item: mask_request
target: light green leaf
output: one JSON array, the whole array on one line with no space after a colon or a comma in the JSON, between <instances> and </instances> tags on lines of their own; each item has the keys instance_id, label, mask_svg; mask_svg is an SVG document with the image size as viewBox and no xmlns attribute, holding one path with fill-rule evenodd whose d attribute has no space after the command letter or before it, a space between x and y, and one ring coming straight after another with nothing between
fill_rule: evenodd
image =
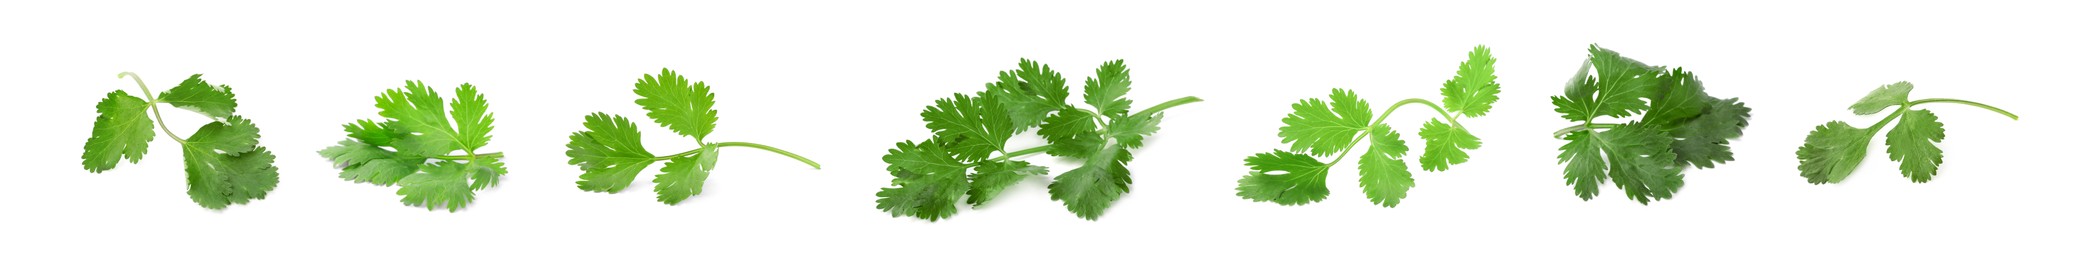
<instances>
[{"instance_id":1,"label":"light green leaf","mask_svg":"<svg viewBox=\"0 0 2076 260\"><path fill-rule=\"evenodd\" d=\"M975 169L976 173L972 178L972 186L968 193L967 203L977 207L982 206L996 197L1004 190L1020 182L1030 176L1047 175L1048 168L1041 166L1036 166L1024 161L1013 161L1001 162L989 160L981 162Z\"/></svg>"},{"instance_id":2,"label":"light green leaf","mask_svg":"<svg viewBox=\"0 0 2076 260\"><path fill-rule=\"evenodd\" d=\"M890 173L899 174L905 172L920 174L952 174L963 175L967 168L972 167L963 162L953 159L949 153L933 139L922 143L904 142L898 143L895 149L888 149L888 154L881 159L889 165L887 169Z\"/></svg>"},{"instance_id":3,"label":"light green leaf","mask_svg":"<svg viewBox=\"0 0 2076 260\"><path fill-rule=\"evenodd\" d=\"M460 149L460 138L448 120L444 105L445 101L437 93L417 81L407 81L407 86L402 89L392 89L377 97L377 107L381 109L380 115L393 120L392 126L411 133L417 133L399 142L405 141L414 142L409 145L396 144L400 152L410 150L412 154L431 155L442 155Z\"/></svg>"},{"instance_id":4,"label":"light green leaf","mask_svg":"<svg viewBox=\"0 0 2076 260\"><path fill-rule=\"evenodd\" d=\"M1156 113L1149 115L1135 115L1119 118L1111 122L1108 128L1110 136L1126 149L1135 149L1143 146L1145 138L1155 133L1160 129L1159 125L1164 117L1164 113Z\"/></svg>"},{"instance_id":5,"label":"light green leaf","mask_svg":"<svg viewBox=\"0 0 2076 260\"><path fill-rule=\"evenodd\" d=\"M501 181L501 177L509 172L499 158L493 157L486 158L479 158L471 161L469 171L471 181L470 186L470 190L483 190L495 186Z\"/></svg>"},{"instance_id":6,"label":"light green leaf","mask_svg":"<svg viewBox=\"0 0 2076 260\"><path fill-rule=\"evenodd\" d=\"M1554 99L1559 105L1558 111L1565 114L1565 118L1575 121L1583 121L1588 118L1600 116L1615 117L1627 117L1650 107L1643 99L1657 96L1661 93L1658 87L1664 79L1660 69L1623 57L1619 53L1594 45L1589 48L1591 63L1595 77L1575 81L1568 88L1564 98Z\"/></svg>"},{"instance_id":7,"label":"light green leaf","mask_svg":"<svg viewBox=\"0 0 2076 260\"><path fill-rule=\"evenodd\" d=\"M717 159L718 152L711 147L699 149L696 156L672 158L662 169L663 174L657 175L654 181L657 185L654 189L658 194L658 200L669 205L675 205L690 197L701 193L705 181L712 171L712 165Z\"/></svg>"},{"instance_id":8,"label":"light green leaf","mask_svg":"<svg viewBox=\"0 0 2076 260\"><path fill-rule=\"evenodd\" d=\"M960 94L950 98L936 100L936 105L928 108L921 114L926 122L926 126L934 131L938 139L955 140L950 138L964 137L958 142L980 142L973 145L983 145L981 149L961 150L953 150L963 160L975 160L987 157L987 152L1002 150L1005 142L1012 135L1025 129L1014 128L1006 110L1001 106L983 98Z\"/></svg>"},{"instance_id":9,"label":"light green leaf","mask_svg":"<svg viewBox=\"0 0 2076 260\"><path fill-rule=\"evenodd\" d=\"M1292 151L1302 152L1316 156L1326 156L1352 148L1355 137L1370 126L1371 111L1367 102L1359 98L1351 91L1336 88L1330 96L1331 106L1326 102L1316 99L1306 99L1292 105L1294 111L1283 119L1284 127L1279 128L1279 135L1285 143L1290 143Z\"/></svg>"},{"instance_id":10,"label":"light green leaf","mask_svg":"<svg viewBox=\"0 0 2076 260\"><path fill-rule=\"evenodd\" d=\"M1125 166L1132 156L1120 146L1110 144L1085 160L1082 166L1061 174L1048 187L1052 200L1063 202L1070 212L1084 219L1094 220L1100 217L1110 205L1128 191L1131 183L1129 171Z\"/></svg>"},{"instance_id":11,"label":"light green leaf","mask_svg":"<svg viewBox=\"0 0 2076 260\"><path fill-rule=\"evenodd\" d=\"M1097 114L1110 118L1119 118L1125 116L1130 109L1132 101L1124 97L1129 90L1132 83L1130 76L1130 71L1120 59L1102 64L1097 71L1097 76L1088 78L1084 86L1084 101L1093 107Z\"/></svg>"},{"instance_id":12,"label":"light green leaf","mask_svg":"<svg viewBox=\"0 0 2076 260\"><path fill-rule=\"evenodd\" d=\"M1819 126L1806 137L1805 142L1796 152L1799 163L1798 168L1803 176L1812 184L1837 183L1854 171L1863 160L1867 152L1867 146L1873 132L1869 129L1858 128L1841 121L1832 121Z\"/></svg>"},{"instance_id":13,"label":"light green leaf","mask_svg":"<svg viewBox=\"0 0 2076 260\"><path fill-rule=\"evenodd\" d=\"M1481 148L1482 143L1479 138L1470 134L1468 130L1437 119L1432 119L1423 126L1418 134L1426 141L1424 151L1420 158L1422 169L1426 171L1446 171L1449 166L1466 162L1469 156L1465 150Z\"/></svg>"},{"instance_id":14,"label":"light green leaf","mask_svg":"<svg viewBox=\"0 0 2076 260\"><path fill-rule=\"evenodd\" d=\"M1409 150L1400 134L1380 124L1372 133L1370 149L1358 160L1360 184L1368 198L1374 203L1386 207L1394 207L1407 196L1414 183L1408 168L1400 158Z\"/></svg>"},{"instance_id":15,"label":"light green leaf","mask_svg":"<svg viewBox=\"0 0 2076 260\"><path fill-rule=\"evenodd\" d=\"M398 154L373 145L359 142L350 139L342 141L337 145L321 150L320 154L341 166L342 170L340 177L349 181L371 183L383 186L391 185L405 177L417 172L417 167L424 164L425 158L400 158Z\"/></svg>"},{"instance_id":16,"label":"light green leaf","mask_svg":"<svg viewBox=\"0 0 2076 260\"><path fill-rule=\"evenodd\" d=\"M895 188L883 188L875 194L879 198L876 202L876 208L889 213L896 217L906 216L920 218L934 222L956 214L959 198L968 192L970 185L962 169L959 173L941 173L933 174L896 172Z\"/></svg>"},{"instance_id":17,"label":"light green leaf","mask_svg":"<svg viewBox=\"0 0 2076 260\"><path fill-rule=\"evenodd\" d=\"M453 117L458 135L456 139L465 150L473 151L485 145L491 137L489 133L493 128L494 119L491 114L487 112L487 102L474 86L466 83L456 89L456 98L451 104Z\"/></svg>"},{"instance_id":18,"label":"light green leaf","mask_svg":"<svg viewBox=\"0 0 2076 260\"><path fill-rule=\"evenodd\" d=\"M149 143L155 137L151 120L145 112L151 104L139 98L129 95L123 91L117 90L110 93L96 105L98 115L95 121L92 134L85 144L82 159L84 168L91 172L100 173L114 168L119 161L126 159L131 163L137 163L147 150Z\"/></svg>"},{"instance_id":19,"label":"light green leaf","mask_svg":"<svg viewBox=\"0 0 2076 260\"><path fill-rule=\"evenodd\" d=\"M250 151L257 148L260 130L249 121L241 117L233 115L222 121L208 123L197 130L193 135L189 136L185 144L190 147L218 151L227 154L234 155Z\"/></svg>"},{"instance_id":20,"label":"light green leaf","mask_svg":"<svg viewBox=\"0 0 2076 260\"><path fill-rule=\"evenodd\" d=\"M1565 176L1567 184L1574 187L1575 195L1586 200L1590 200L1598 194L1600 184L1604 182L1607 177L1606 173L1607 169L1606 162L1603 158L1603 152L1594 133L1588 132L1572 132L1564 138L1569 141L1561 147L1560 163L1566 163Z\"/></svg>"},{"instance_id":21,"label":"light green leaf","mask_svg":"<svg viewBox=\"0 0 2076 260\"><path fill-rule=\"evenodd\" d=\"M223 209L230 205L247 203L253 200L263 199L278 183L278 171L272 164L275 157L262 146L238 155L227 155L203 148L191 146L183 149L186 165L185 171L188 184L188 193L193 201L208 209Z\"/></svg>"},{"instance_id":22,"label":"light green leaf","mask_svg":"<svg viewBox=\"0 0 2076 260\"><path fill-rule=\"evenodd\" d=\"M1479 117L1487 113L1498 98L1497 94L1500 93L1500 86L1496 81L1494 65L1496 60L1491 56L1490 49L1482 45L1477 47L1469 54L1469 58L1460 64L1456 76L1445 83L1442 92L1444 96L1443 104L1449 111L1460 113L1467 117Z\"/></svg>"},{"instance_id":23,"label":"light green leaf","mask_svg":"<svg viewBox=\"0 0 2076 260\"><path fill-rule=\"evenodd\" d=\"M1871 115L1893 106L1900 106L1908 103L1908 94L1913 90L1914 85L1906 81L1882 86L1871 92L1860 100L1849 107L1855 114L1862 115Z\"/></svg>"},{"instance_id":24,"label":"light green leaf","mask_svg":"<svg viewBox=\"0 0 2076 260\"><path fill-rule=\"evenodd\" d=\"M442 161L426 167L421 167L422 173L409 175L398 182L401 187L396 194L405 196L401 201L407 205L422 207L432 210L444 207L451 212L455 212L472 202L475 194L469 181L470 175L474 169L469 164L450 161Z\"/></svg>"},{"instance_id":25,"label":"light green leaf","mask_svg":"<svg viewBox=\"0 0 2076 260\"><path fill-rule=\"evenodd\" d=\"M229 87L220 85L213 86L200 78L202 74L195 74L179 85L159 95L159 102L167 103L177 107L201 113L214 118L223 118L230 117L236 110L236 103L235 96Z\"/></svg>"},{"instance_id":26,"label":"light green leaf","mask_svg":"<svg viewBox=\"0 0 2076 260\"><path fill-rule=\"evenodd\" d=\"M1886 135L1887 152L1890 160L1899 162L1902 173L1914 182L1921 183L1929 181L1937 172L1939 165L1943 163L1943 151L1934 144L1943 141L1945 134L1942 123L1938 122L1936 116L1928 110L1914 110L1904 111L1896 126Z\"/></svg>"},{"instance_id":27,"label":"light green leaf","mask_svg":"<svg viewBox=\"0 0 2076 260\"><path fill-rule=\"evenodd\" d=\"M1080 109L1063 110L1047 117L1037 133L1053 146L1047 151L1050 155L1073 158L1086 158L1094 153L1104 142L1100 134L1096 132L1098 127L1095 119L1096 115Z\"/></svg>"},{"instance_id":28,"label":"light green leaf","mask_svg":"<svg viewBox=\"0 0 2076 260\"><path fill-rule=\"evenodd\" d=\"M410 133L393 126L393 122L376 122L372 120L363 119L356 122L344 125L346 132L348 132L348 136L358 140L363 143L376 146L390 146L394 145L394 141L410 134Z\"/></svg>"},{"instance_id":29,"label":"light green leaf","mask_svg":"<svg viewBox=\"0 0 2076 260\"><path fill-rule=\"evenodd\" d=\"M641 97L634 102L650 112L646 114L656 122L681 135L693 137L703 142L703 138L712 132L718 119L717 112L713 107L715 103L715 96L704 82L691 82L681 75L666 68L656 75L644 75L643 79L637 82L634 92Z\"/></svg>"},{"instance_id":30,"label":"light green leaf","mask_svg":"<svg viewBox=\"0 0 2076 260\"><path fill-rule=\"evenodd\" d=\"M1302 205L1323 200L1330 193L1324 184L1329 166L1308 155L1278 150L1273 152L1257 154L1246 159L1247 164L1253 171L1240 180L1237 195L1257 202L1270 201L1283 205ZM1283 174L1269 174L1275 172L1283 172Z\"/></svg>"},{"instance_id":31,"label":"light green leaf","mask_svg":"<svg viewBox=\"0 0 2076 260\"><path fill-rule=\"evenodd\" d=\"M585 126L587 130L571 134L566 155L571 159L566 163L580 166L585 172L577 183L579 188L586 191L616 193L628 186L641 171L656 161L655 156L646 150L641 143L640 132L628 118L600 113L593 113L585 118Z\"/></svg>"},{"instance_id":32,"label":"light green leaf","mask_svg":"<svg viewBox=\"0 0 2076 260\"><path fill-rule=\"evenodd\" d=\"M1618 126L1608 131L1596 134L1601 148L1608 156L1608 179L1617 187L1622 189L1633 200L1646 204L1653 200L1669 199L1683 184L1682 168L1675 167L1670 149L1671 138L1651 126L1633 123Z\"/></svg>"}]
</instances>

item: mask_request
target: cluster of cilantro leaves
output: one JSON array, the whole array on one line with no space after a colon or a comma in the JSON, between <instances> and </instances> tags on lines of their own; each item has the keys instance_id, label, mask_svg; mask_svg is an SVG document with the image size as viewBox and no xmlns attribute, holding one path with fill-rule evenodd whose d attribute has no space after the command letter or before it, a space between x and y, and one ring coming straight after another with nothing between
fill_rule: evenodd
<instances>
[{"instance_id":1,"label":"cluster of cilantro leaves","mask_svg":"<svg viewBox=\"0 0 2076 260\"><path fill-rule=\"evenodd\" d=\"M368 183L381 186L398 185L403 204L435 210L443 207L453 212L465 207L475 199L475 191L494 187L507 171L501 161L502 153L485 153L477 151L488 143L494 121L486 99L471 84L463 84L455 90L456 98L450 101L418 81L407 81L405 88L388 90L374 99L384 121L364 119L343 126L349 138L318 152L341 168L340 178L359 183Z\"/></svg>"},{"instance_id":2,"label":"cluster of cilantro leaves","mask_svg":"<svg viewBox=\"0 0 2076 260\"><path fill-rule=\"evenodd\" d=\"M1131 151L1144 145L1145 138L1158 130L1165 109L1202 100L1195 97L1184 97L1158 104L1135 113L1131 112L1133 101L1124 97L1133 82L1122 59L1105 63L1084 84L1082 98L1088 109L1069 104L1067 81L1048 66L1022 59L1017 70L998 73L998 81L987 85L984 91L972 94L961 93L939 100L920 114L934 135L925 141L901 141L882 158L893 178L891 187L878 192L877 208L898 217L905 216L934 221L955 215L961 197L975 207L985 204L1009 187L1029 177L1048 174L1048 168L1015 158L1041 152L1082 162L1081 166L1058 175L1048 187L1052 200L1061 201L1076 216L1093 221L1130 188L1131 180L1127 165L1133 158ZM1033 128L1049 144L1015 151L1007 148L1007 139Z\"/></svg>"},{"instance_id":3,"label":"cluster of cilantro leaves","mask_svg":"<svg viewBox=\"0 0 2076 260\"><path fill-rule=\"evenodd\" d=\"M1328 100L1306 99L1292 105L1294 111L1282 120L1285 124L1278 132L1283 142L1291 145L1290 151L1280 150L1256 154L1244 160L1253 171L1239 180L1238 196L1255 201L1269 201L1283 205L1302 205L1323 200L1329 193L1325 181L1328 171L1367 138L1369 142L1367 150L1357 161L1361 187L1373 203L1386 207L1395 207L1415 184L1403 158L1410 149L1399 133L1384 123L1385 119L1402 105L1421 104L1434 109L1441 117L1428 120L1417 133L1426 145L1419 160L1422 170L1436 172L1447 170L1450 166L1468 161L1470 155L1465 151L1482 147L1482 141L1456 120L1484 116L1497 100L1500 89L1494 69L1495 60L1487 47L1477 46L1459 66L1457 74L1440 89L1444 97L1441 106L1421 98L1406 99L1391 106L1373 120L1369 103L1348 90L1334 89ZM1321 162L1317 157L1334 156L1330 162Z\"/></svg>"},{"instance_id":4,"label":"cluster of cilantro leaves","mask_svg":"<svg viewBox=\"0 0 2076 260\"><path fill-rule=\"evenodd\" d=\"M577 183L578 189L595 192L617 193L630 185L639 173L655 162L667 161L653 181L660 202L673 205L702 192L705 181L717 163L718 147L745 147L761 149L793 158L817 169L820 165L802 156L770 146L744 142L708 142L703 139L717 127L718 113L714 108L715 96L704 82L692 82L667 68L654 75L646 75L635 84L634 92L642 98L635 100L653 121L680 135L693 137L700 146L688 151L662 156L651 153L642 144L640 132L628 118L599 112L585 116L585 130L572 133L567 148L568 164L579 166L584 172Z\"/></svg>"},{"instance_id":5,"label":"cluster of cilantro leaves","mask_svg":"<svg viewBox=\"0 0 2076 260\"><path fill-rule=\"evenodd\" d=\"M1716 98L1705 93L1701 82L1689 71L1646 65L1594 44L1589 49L1590 57L1567 86L1563 95L1551 97L1557 111L1566 120L1583 123L1557 131L1556 136L1568 141L1560 148L1559 161L1566 164L1564 177L1580 198L1590 200L1598 194L1601 182L1611 182L1631 199L1644 204L1671 198L1684 183L1682 171L1689 165L1705 169L1734 159L1728 144L1730 139L1740 137L1750 117L1750 109L1736 98ZM1611 124L1595 122L1599 118L1623 118L1638 115L1643 118L1635 122Z\"/></svg>"},{"instance_id":6,"label":"cluster of cilantro leaves","mask_svg":"<svg viewBox=\"0 0 2076 260\"><path fill-rule=\"evenodd\" d=\"M248 119L236 115L237 99L228 85L213 85L201 79L201 74L195 74L172 89L154 96L140 77L133 73L123 72L117 77L127 77L136 81L144 98L133 96L121 90L111 92L95 106L98 113L92 132L83 149L82 164L88 172L99 173L113 169L121 161L138 163L147 151L148 145L155 137L153 124L182 147L189 197L203 208L221 210L233 204L243 204L264 198L278 183L278 169L272 165L276 157L259 143L259 128ZM163 123L164 118L157 107L158 103L198 112L212 120L186 138L181 138Z\"/></svg>"},{"instance_id":7,"label":"cluster of cilantro leaves","mask_svg":"<svg viewBox=\"0 0 2076 260\"><path fill-rule=\"evenodd\" d=\"M1875 134L1893 121L1898 125L1888 132L1885 141L1890 160L1898 162L1901 173L1915 183L1929 182L1943 162L1943 151L1935 145L1946 137L1943 123L1929 110L1915 108L1919 105L1934 103L1952 103L1968 105L1992 111L2017 120L2017 115L1999 108L1971 101L1942 98L1910 100L1909 94L1915 86L1909 82L1900 82L1879 87L1848 108L1856 115L1871 115L1893 107L1897 108L1883 119L1867 128L1858 128L1842 121L1831 121L1820 125L1807 136L1804 144L1796 151L1801 175L1813 184L1838 183L1851 174L1864 159L1869 145Z\"/></svg>"}]
</instances>

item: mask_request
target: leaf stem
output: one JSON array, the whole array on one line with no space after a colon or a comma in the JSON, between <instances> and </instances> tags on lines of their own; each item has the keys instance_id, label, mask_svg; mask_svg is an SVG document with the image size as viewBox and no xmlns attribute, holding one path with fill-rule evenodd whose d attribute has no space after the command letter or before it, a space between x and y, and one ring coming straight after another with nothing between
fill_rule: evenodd
<instances>
[{"instance_id":1,"label":"leaf stem","mask_svg":"<svg viewBox=\"0 0 2076 260\"><path fill-rule=\"evenodd\" d=\"M431 157L434 159L447 160L468 160L472 161L479 159L491 159L502 158L503 156L501 152L492 152L494 153L489 153L465 155L444 155Z\"/></svg>"},{"instance_id":2,"label":"leaf stem","mask_svg":"<svg viewBox=\"0 0 2076 260\"><path fill-rule=\"evenodd\" d=\"M1179 98L1164 102L1140 111L1132 116L1148 115L1160 112L1166 109L1186 104L1204 101L1201 98L1190 96Z\"/></svg>"},{"instance_id":3,"label":"leaf stem","mask_svg":"<svg viewBox=\"0 0 2076 260\"><path fill-rule=\"evenodd\" d=\"M708 144L715 147L746 147L759 149L771 152L792 158L808 165L816 169L821 169L821 165L809 159L794 153L774 147L761 144L745 142L724 142L720 143Z\"/></svg>"},{"instance_id":4,"label":"leaf stem","mask_svg":"<svg viewBox=\"0 0 2076 260\"><path fill-rule=\"evenodd\" d=\"M1049 144L1008 152L1001 156L989 159L997 161L1002 160L1006 160L1017 157L1022 156L1049 151L1052 145Z\"/></svg>"},{"instance_id":5,"label":"leaf stem","mask_svg":"<svg viewBox=\"0 0 2076 260\"><path fill-rule=\"evenodd\" d=\"M1930 98L1907 102L1904 107L1914 106L1919 104L1938 103L1954 103L1968 105L1992 111L2008 117L2014 120L2018 120L2020 117L2008 111L1982 103L1964 100L1944 98Z\"/></svg>"},{"instance_id":6,"label":"leaf stem","mask_svg":"<svg viewBox=\"0 0 2076 260\"><path fill-rule=\"evenodd\" d=\"M1452 127L1462 128L1462 127L1451 114L1448 113L1445 109L1430 101L1420 98L1409 98L1398 102L1389 107L1386 111L1379 116L1376 121L1380 122L1380 123L1397 109L1402 106L1410 104L1423 104L1433 109L1450 123Z\"/></svg>"},{"instance_id":7,"label":"leaf stem","mask_svg":"<svg viewBox=\"0 0 2076 260\"><path fill-rule=\"evenodd\" d=\"M186 140L170 130L170 127L165 124L161 113L157 106L159 102L138 75L133 72L122 72L118 74L118 79L127 77L134 80L148 101L147 105L153 116L153 120L159 127L161 131L184 146L188 146Z\"/></svg>"},{"instance_id":8,"label":"leaf stem","mask_svg":"<svg viewBox=\"0 0 2076 260\"><path fill-rule=\"evenodd\" d=\"M1566 135L1573 132L1582 131L1592 129L1609 129L1620 125L1618 124L1588 123L1577 125L1561 129L1553 133L1554 137L1561 139Z\"/></svg>"}]
</instances>

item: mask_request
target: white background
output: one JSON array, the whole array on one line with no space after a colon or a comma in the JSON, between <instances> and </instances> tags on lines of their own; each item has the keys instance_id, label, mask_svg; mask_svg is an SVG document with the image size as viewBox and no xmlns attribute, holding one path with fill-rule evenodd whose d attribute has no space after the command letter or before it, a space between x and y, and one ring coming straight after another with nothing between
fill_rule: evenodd
<instances>
[{"instance_id":1,"label":"white background","mask_svg":"<svg viewBox=\"0 0 2076 260\"><path fill-rule=\"evenodd\" d=\"M5 177L0 190L0 258L387 258L482 257L947 259L1242 258L2061 258L2071 257L2072 219L2067 127L2072 51L2070 6L2056 3L1782 3L1559 2L1416 4L1057 1L890 3L756 1L750 4L581 3L577 4L354 2L350 4L21 1L0 4L0 83L5 88ZM1024 182L989 206L934 223L890 216L873 208L874 193L890 179L878 158L896 142L928 136L917 114L934 99L979 90L1022 57L1049 63L1078 84L1105 60L1127 59L1136 82L1129 96L1144 106L1189 94L1208 100L1170 110L1166 122L1131 166L1136 184L1099 222L1081 220L1047 197L1041 181ZM1275 133L1291 103L1349 87L1379 106L1407 97L1440 98L1437 90L1474 45L1493 47L1503 94L1490 116L1463 120L1487 145L1446 173L1415 172L1418 185L1400 208L1375 207L1360 195L1353 164L1340 166L1328 180L1335 193L1319 204L1293 207L1247 201L1232 195L1247 155L1282 147ZM1567 126L1548 103L1578 66L1593 42L1648 63L1692 69L1718 97L1741 97L1753 110L1748 135L1732 144L1738 160L1715 169L1688 171L1687 184L1674 199L1642 206L1607 188L1597 200L1581 201L1563 181L1550 131ZM459 214L402 206L392 188L346 182L315 152L345 137L337 125L376 116L373 95L420 79L448 93L464 81L481 86L498 121L488 151L506 151L511 175ZM121 71L135 71L160 92L192 73L235 88L240 111L262 127L263 143L277 153L281 184L265 199L219 212L201 209L185 196L178 145L161 137L143 161L100 174L86 173L77 159L94 117L93 105L108 91L135 89ZM563 144L588 112L635 116L652 151L677 153L692 146L644 118L630 89L639 76L665 67L716 86L722 120L712 140L760 142L800 152L827 165L818 172L776 155L729 149L702 194L674 207L654 202L650 170L621 194L588 193L573 187L580 170L565 163ZM1914 98L1951 97L1996 104L2026 117L2018 122L1962 105L1930 105L1947 126L1946 164L1930 183L1910 183L1875 143L1859 172L1840 185L1810 185L1797 174L1793 152L1813 126L1835 119L1866 127L1879 116L1853 116L1845 107L1881 84L1915 81ZM170 109L168 122L185 136L204 119L193 113ZM1434 114L1410 109L1388 121L1409 130ZM1033 159L1062 171L1076 164L1041 156Z\"/></svg>"}]
</instances>

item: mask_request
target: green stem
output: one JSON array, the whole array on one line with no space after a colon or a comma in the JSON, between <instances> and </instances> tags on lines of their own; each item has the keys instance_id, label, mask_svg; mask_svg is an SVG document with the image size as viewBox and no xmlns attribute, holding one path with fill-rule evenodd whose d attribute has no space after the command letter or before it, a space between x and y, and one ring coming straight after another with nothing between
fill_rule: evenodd
<instances>
[{"instance_id":1,"label":"green stem","mask_svg":"<svg viewBox=\"0 0 2076 260\"><path fill-rule=\"evenodd\" d=\"M444 155L431 157L434 159L447 160L470 160L472 161L478 159L491 159L502 158L503 156L501 152L492 152L494 153L489 153L466 155Z\"/></svg>"},{"instance_id":2,"label":"green stem","mask_svg":"<svg viewBox=\"0 0 2076 260\"><path fill-rule=\"evenodd\" d=\"M689 156L697 153L700 149L693 149L683 152L669 155L653 157L652 160L664 160L676 158Z\"/></svg>"},{"instance_id":3,"label":"green stem","mask_svg":"<svg viewBox=\"0 0 2076 260\"><path fill-rule=\"evenodd\" d=\"M1396 103L1391 106L1382 114L1378 117L1376 121L1381 122L1397 109L1402 106L1410 104L1423 104L1433 109L1450 123L1452 127L1463 128L1456 120L1455 117L1448 113L1445 109L1430 101L1419 98L1409 98Z\"/></svg>"},{"instance_id":4,"label":"green stem","mask_svg":"<svg viewBox=\"0 0 2076 260\"><path fill-rule=\"evenodd\" d=\"M1186 104L1204 101L1202 99L1192 96L1188 96L1179 98L1164 102L1140 111L1132 116L1148 115L1160 112L1166 109Z\"/></svg>"},{"instance_id":5,"label":"green stem","mask_svg":"<svg viewBox=\"0 0 2076 260\"><path fill-rule=\"evenodd\" d=\"M792 158L808 165L816 169L821 169L820 164L797 154L774 147L760 144L745 142L724 142L709 144L716 147L746 147L759 149L775 153Z\"/></svg>"},{"instance_id":6,"label":"green stem","mask_svg":"<svg viewBox=\"0 0 2076 260\"><path fill-rule=\"evenodd\" d=\"M1905 104L1905 108L1921 104L1936 103L1954 103L1968 105L1992 111L2008 117L2014 120L2019 120L2018 116L2008 111L1996 107L1981 103L1970 101L1956 99L1940 98L1928 98L1909 102Z\"/></svg>"},{"instance_id":7,"label":"green stem","mask_svg":"<svg viewBox=\"0 0 2076 260\"><path fill-rule=\"evenodd\" d=\"M1880 121L1866 129L1870 131L1878 131L1887 124L1900 117L1903 113L1907 112L1907 109L1898 109L1893 112ZM1867 135L1871 138L1872 132Z\"/></svg>"},{"instance_id":8,"label":"green stem","mask_svg":"<svg viewBox=\"0 0 2076 260\"><path fill-rule=\"evenodd\" d=\"M1609 129L1620 125L1617 124L1587 123L1561 129L1553 133L1556 138L1561 139L1566 135L1573 132L1582 131L1590 129Z\"/></svg>"},{"instance_id":9,"label":"green stem","mask_svg":"<svg viewBox=\"0 0 2076 260\"><path fill-rule=\"evenodd\" d=\"M1005 153L1004 155L989 160L1005 160L1021 156L1045 152L1050 150L1051 146L1053 146L1048 144Z\"/></svg>"},{"instance_id":10,"label":"green stem","mask_svg":"<svg viewBox=\"0 0 2076 260\"><path fill-rule=\"evenodd\" d=\"M152 113L154 122L159 126L161 131L184 146L187 145L184 138L171 131L169 126L164 123L163 117L156 104L159 102L141 79L141 77L132 72L123 72L118 74L118 78L129 78L134 80L149 103L147 105Z\"/></svg>"}]
</instances>

